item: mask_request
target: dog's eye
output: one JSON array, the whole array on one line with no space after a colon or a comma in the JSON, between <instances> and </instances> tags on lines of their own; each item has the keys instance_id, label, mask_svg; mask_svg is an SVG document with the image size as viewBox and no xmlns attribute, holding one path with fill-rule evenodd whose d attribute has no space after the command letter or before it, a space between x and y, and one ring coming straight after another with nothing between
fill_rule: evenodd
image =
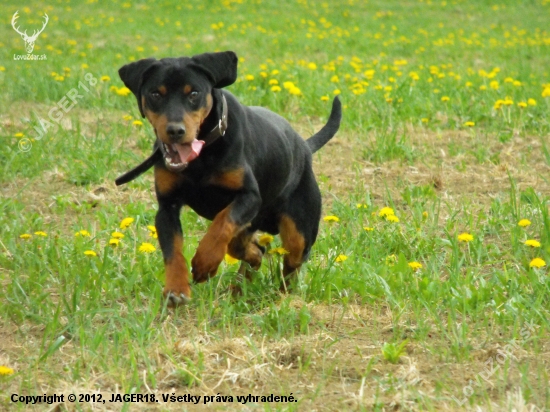
<instances>
[{"instance_id":1,"label":"dog's eye","mask_svg":"<svg viewBox=\"0 0 550 412\"><path fill-rule=\"evenodd\" d=\"M150 95L153 99L157 100L155 99L160 99L162 95L161 94L161 93L157 91L154 91L150 93Z\"/></svg>"},{"instance_id":2,"label":"dog's eye","mask_svg":"<svg viewBox=\"0 0 550 412\"><path fill-rule=\"evenodd\" d=\"M194 101L198 98L199 94L200 93L196 91L192 91L189 95L189 99L190 101Z\"/></svg>"}]
</instances>

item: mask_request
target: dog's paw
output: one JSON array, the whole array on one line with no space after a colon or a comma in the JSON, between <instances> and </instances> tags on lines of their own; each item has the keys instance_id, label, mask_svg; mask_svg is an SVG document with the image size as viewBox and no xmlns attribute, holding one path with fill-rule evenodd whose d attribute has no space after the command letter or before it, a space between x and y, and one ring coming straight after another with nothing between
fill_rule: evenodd
<instances>
[{"instance_id":1,"label":"dog's paw","mask_svg":"<svg viewBox=\"0 0 550 412\"><path fill-rule=\"evenodd\" d=\"M187 304L191 302L191 298L182 293L176 294L172 292L170 292L165 296L168 301L168 306L171 307L182 306Z\"/></svg>"},{"instance_id":2,"label":"dog's paw","mask_svg":"<svg viewBox=\"0 0 550 412\"><path fill-rule=\"evenodd\" d=\"M211 277L215 275L223 259L223 254L221 258L211 251L208 253L201 253L198 250L192 260L192 270L193 280L195 283L199 283L207 281Z\"/></svg>"},{"instance_id":3,"label":"dog's paw","mask_svg":"<svg viewBox=\"0 0 550 412\"><path fill-rule=\"evenodd\" d=\"M172 307L181 306L185 305L191 302L191 299L190 295L183 292L177 292L170 290L164 290L163 295L167 301L168 307Z\"/></svg>"}]
</instances>

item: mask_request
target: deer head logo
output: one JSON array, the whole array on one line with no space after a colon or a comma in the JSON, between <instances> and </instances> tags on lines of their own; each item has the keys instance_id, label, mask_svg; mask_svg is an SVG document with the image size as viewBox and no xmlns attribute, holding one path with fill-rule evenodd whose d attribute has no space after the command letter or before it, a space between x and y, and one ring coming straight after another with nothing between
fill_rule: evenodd
<instances>
[{"instance_id":1,"label":"deer head logo","mask_svg":"<svg viewBox=\"0 0 550 412\"><path fill-rule=\"evenodd\" d=\"M25 43L25 48L28 54L32 53L35 45L35 42L40 33L44 30L49 20L48 14L44 13L44 20L42 28L39 30L35 30L31 36L27 35L27 31L21 32L17 26L16 28L16 21L18 17L18 11L16 11L13 16L11 22L12 26L17 33L21 35Z\"/></svg>"}]
</instances>

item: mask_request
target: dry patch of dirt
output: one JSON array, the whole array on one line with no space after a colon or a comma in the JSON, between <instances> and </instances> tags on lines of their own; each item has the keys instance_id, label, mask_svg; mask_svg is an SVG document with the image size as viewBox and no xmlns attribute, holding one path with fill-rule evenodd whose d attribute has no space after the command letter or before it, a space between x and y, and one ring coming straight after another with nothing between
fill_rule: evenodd
<instances>
[{"instance_id":1,"label":"dry patch of dirt","mask_svg":"<svg viewBox=\"0 0 550 412\"><path fill-rule=\"evenodd\" d=\"M495 198L505 201L509 200L511 187L515 185L517 195L530 187L538 193L550 193L550 160L545 158L540 138L536 136L517 136L503 144L495 137L474 138L468 131L450 131L438 132L411 127L406 133L410 147L416 154L415 160L393 159L375 163L364 159L364 150L373 146L376 137L371 134L361 137L345 131L339 133L314 156L314 167L323 195L325 210L329 209L334 199L346 201L350 195L363 200L368 193L375 204L384 206L390 195L397 206L402 203L404 189L411 186L432 187L440 199L451 208L464 203L472 203L475 208L486 209ZM475 155L481 149L485 151L484 159L480 160ZM448 214L442 211L441 219Z\"/></svg>"},{"instance_id":2,"label":"dry patch of dirt","mask_svg":"<svg viewBox=\"0 0 550 412\"><path fill-rule=\"evenodd\" d=\"M505 346L504 341L485 346L483 336L471 343L475 347L471 359L461 363L445 362L444 354L449 342L433 337L424 343L410 342L399 362L393 365L383 359L380 348L385 341L389 341L396 327L406 336L415 334L415 325L408 320L395 324L386 308L352 304L346 307L339 305L308 304L296 298L291 304L298 309L306 305L313 317L309 334L278 338L256 335L228 336L208 331L210 325L198 324L191 311L186 309L172 316L185 318L185 328L179 327L170 315L159 324L160 342L148 354L150 365L143 369L143 386L158 397L164 394L214 396L218 394L234 396L234 403L199 404L192 410L219 410L236 409L236 395L292 395L301 401L300 410L316 410L320 411L372 409L376 405L392 411L421 410L417 402L437 404L437 410L463 410L452 398L463 399L462 390L487 369L487 361L496 358ZM540 355L535 358L527 351L519 347L506 350L508 355L516 365L504 376L500 372L482 384L491 402L500 400L493 410L503 410L502 391L506 392L506 404L520 406L517 411L532 411L514 387L522 379L519 370L527 364L537 362L550 366L550 342L546 341ZM111 374L98 371L88 381L75 384L52 380L50 375L36 376L43 392L84 393L102 393L104 397L121 391ZM76 358L82 356L78 344L68 342L56 356L59 367L66 363L74 364ZM181 410L182 404L133 404L132 410ZM0 363L13 364L19 343L10 341L10 349L0 355ZM156 389L149 389L150 374L154 369ZM108 405L95 405L95 410L115 410ZM238 405L245 410L256 410L257 405Z\"/></svg>"}]
</instances>

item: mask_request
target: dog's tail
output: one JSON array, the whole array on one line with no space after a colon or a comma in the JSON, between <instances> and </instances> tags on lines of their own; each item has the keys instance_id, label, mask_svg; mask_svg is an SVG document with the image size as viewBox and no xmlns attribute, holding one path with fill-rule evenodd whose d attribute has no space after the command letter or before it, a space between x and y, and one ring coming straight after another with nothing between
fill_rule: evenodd
<instances>
[{"instance_id":1,"label":"dog's tail","mask_svg":"<svg viewBox=\"0 0 550 412\"><path fill-rule=\"evenodd\" d=\"M323 146L335 135L339 128L341 120L342 114L342 109L340 100L338 96L336 96L333 101L332 108L329 118L326 124L322 127L320 131L315 134L310 138L306 141L312 153L316 152L318 150Z\"/></svg>"}]
</instances>

